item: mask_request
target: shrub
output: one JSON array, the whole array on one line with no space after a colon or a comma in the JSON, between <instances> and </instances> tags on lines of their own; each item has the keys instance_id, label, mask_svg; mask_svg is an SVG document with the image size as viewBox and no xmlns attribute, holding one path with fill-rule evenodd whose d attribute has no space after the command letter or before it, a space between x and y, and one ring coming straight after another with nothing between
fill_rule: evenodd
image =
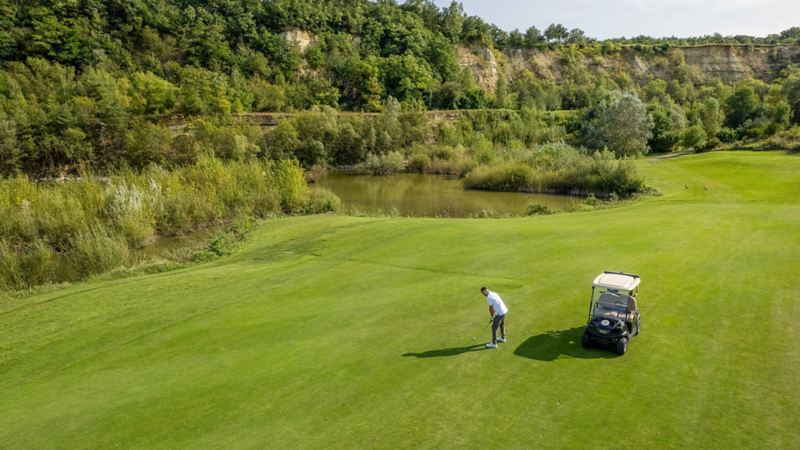
<instances>
[{"instance_id":1,"label":"shrub","mask_svg":"<svg viewBox=\"0 0 800 450\"><path fill-rule=\"evenodd\" d=\"M374 175L383 175L397 173L403 171L407 166L407 161L402 153L394 151L387 152L389 153L377 155L372 153L368 154L366 160L356 166L356 171Z\"/></svg>"},{"instance_id":2,"label":"shrub","mask_svg":"<svg viewBox=\"0 0 800 450\"><path fill-rule=\"evenodd\" d=\"M308 202L305 209L305 213L310 214L333 213L340 211L342 204L340 198L331 191L326 188L319 187L315 187L310 190Z\"/></svg>"},{"instance_id":3,"label":"shrub","mask_svg":"<svg viewBox=\"0 0 800 450\"><path fill-rule=\"evenodd\" d=\"M408 170L410 171L422 173L426 168L430 166L431 162L431 158L427 154L423 153L414 153L411 157L408 164Z\"/></svg>"},{"instance_id":4,"label":"shrub","mask_svg":"<svg viewBox=\"0 0 800 450\"><path fill-rule=\"evenodd\" d=\"M621 196L627 196L643 190L643 181L638 175L632 161L617 159L612 152L604 151L588 155L572 147L562 144L549 144L513 156L511 160L492 165L480 166L468 173L464 182L467 188L500 191L541 192L585 195L590 194L606 196L616 193Z\"/></svg>"},{"instance_id":5,"label":"shrub","mask_svg":"<svg viewBox=\"0 0 800 450\"><path fill-rule=\"evenodd\" d=\"M780 132L768 139L767 144L770 149L780 149L794 151L800 151L800 128L798 125L787 130Z\"/></svg>"},{"instance_id":6,"label":"shrub","mask_svg":"<svg viewBox=\"0 0 800 450\"><path fill-rule=\"evenodd\" d=\"M143 246L152 240L155 234L155 216L153 208L154 201L151 194L140 189L135 185L129 185L123 182L117 185L109 185L108 202L105 214L125 238L132 247L139 247Z\"/></svg>"},{"instance_id":7,"label":"shrub","mask_svg":"<svg viewBox=\"0 0 800 450\"><path fill-rule=\"evenodd\" d=\"M554 212L545 205L538 204L530 204L526 209L525 216L542 215L550 215Z\"/></svg>"},{"instance_id":8,"label":"shrub","mask_svg":"<svg viewBox=\"0 0 800 450\"><path fill-rule=\"evenodd\" d=\"M5 290L19 289L25 285L20 255L10 246L8 242L4 240L0 240L0 289Z\"/></svg>"},{"instance_id":9,"label":"shrub","mask_svg":"<svg viewBox=\"0 0 800 450\"><path fill-rule=\"evenodd\" d=\"M101 225L97 225L79 233L70 240L67 256L70 263L79 278L84 278L90 275L102 273L122 266L130 261L131 255L126 239L121 235L108 228Z\"/></svg>"},{"instance_id":10,"label":"shrub","mask_svg":"<svg viewBox=\"0 0 800 450\"><path fill-rule=\"evenodd\" d=\"M536 181L536 174L533 168L522 163L509 162L499 164L490 166L480 166L468 173L464 181L466 187L472 189L480 189L496 191L521 191L536 192L540 190Z\"/></svg>"},{"instance_id":11,"label":"shrub","mask_svg":"<svg viewBox=\"0 0 800 450\"><path fill-rule=\"evenodd\" d=\"M57 256L54 250L41 239L36 239L26 250L23 254L19 255L22 272L26 284L31 285L37 285L47 283L56 280Z\"/></svg>"},{"instance_id":12,"label":"shrub","mask_svg":"<svg viewBox=\"0 0 800 450\"><path fill-rule=\"evenodd\" d=\"M291 213L302 212L308 195L309 191L302 169L296 161L277 161L272 169L273 179L276 180L277 188L280 193L280 204L284 212Z\"/></svg>"},{"instance_id":13,"label":"shrub","mask_svg":"<svg viewBox=\"0 0 800 450\"><path fill-rule=\"evenodd\" d=\"M195 163L170 171L154 166L141 173L123 172L101 180L88 174L65 182L34 182L23 176L0 181L0 289L18 289L37 284L76 279L114 269L131 261L131 251L146 244L158 236L186 233L211 224L227 222L242 217L264 217L277 213L329 212L340 208L338 198L322 191L310 194L301 168L296 161L224 161L201 154Z\"/></svg>"}]
</instances>

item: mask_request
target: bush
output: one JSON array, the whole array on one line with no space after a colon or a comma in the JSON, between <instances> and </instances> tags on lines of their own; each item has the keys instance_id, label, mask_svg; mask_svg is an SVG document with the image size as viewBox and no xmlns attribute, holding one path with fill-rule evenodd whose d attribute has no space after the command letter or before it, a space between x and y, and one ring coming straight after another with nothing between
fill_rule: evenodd
<instances>
[{"instance_id":1,"label":"bush","mask_svg":"<svg viewBox=\"0 0 800 450\"><path fill-rule=\"evenodd\" d=\"M500 164L489 166L480 166L468 173L464 181L465 187L472 189L479 189L495 191L507 191L538 192L542 190L536 180L536 173L533 168L522 163L510 162L505 162Z\"/></svg>"},{"instance_id":2,"label":"bush","mask_svg":"<svg viewBox=\"0 0 800 450\"><path fill-rule=\"evenodd\" d=\"M305 214L311 214L334 213L340 211L342 204L340 198L331 191L326 188L319 187L315 187L310 190L308 202L305 209Z\"/></svg>"},{"instance_id":3,"label":"bush","mask_svg":"<svg viewBox=\"0 0 800 450\"><path fill-rule=\"evenodd\" d=\"M366 161L357 165L355 171L373 175L386 175L401 172L406 168L408 163L401 152L391 151L385 154L376 155L371 153L367 155Z\"/></svg>"},{"instance_id":4,"label":"bush","mask_svg":"<svg viewBox=\"0 0 800 450\"><path fill-rule=\"evenodd\" d=\"M431 158L427 154L423 153L414 153L411 157L408 164L408 170L414 172L423 173L426 168L430 166L431 162Z\"/></svg>"},{"instance_id":5,"label":"bush","mask_svg":"<svg viewBox=\"0 0 800 450\"><path fill-rule=\"evenodd\" d=\"M21 265L21 255L16 252L6 240L0 240L0 289L5 290L10 290L22 288L26 284Z\"/></svg>"},{"instance_id":6,"label":"bush","mask_svg":"<svg viewBox=\"0 0 800 450\"><path fill-rule=\"evenodd\" d=\"M89 229L79 233L70 239L67 257L78 278L84 278L90 275L102 273L123 266L131 260L131 253L125 238L113 230L101 225L95 225Z\"/></svg>"},{"instance_id":7,"label":"bush","mask_svg":"<svg viewBox=\"0 0 800 450\"><path fill-rule=\"evenodd\" d=\"M781 132L768 139L767 144L770 149L780 149L794 151L800 151L800 126L796 126Z\"/></svg>"},{"instance_id":8,"label":"bush","mask_svg":"<svg viewBox=\"0 0 800 450\"><path fill-rule=\"evenodd\" d=\"M57 260L57 256L54 250L42 240L36 239L26 250L20 257L22 273L26 284L31 285L37 285L47 283L56 280Z\"/></svg>"},{"instance_id":9,"label":"bush","mask_svg":"<svg viewBox=\"0 0 800 450\"><path fill-rule=\"evenodd\" d=\"M525 216L542 215L550 215L554 212L545 205L538 204L530 204L526 209Z\"/></svg>"},{"instance_id":10,"label":"bush","mask_svg":"<svg viewBox=\"0 0 800 450\"><path fill-rule=\"evenodd\" d=\"M548 144L513 156L511 160L491 165L477 167L466 175L464 183L467 188L500 191L541 192L580 195L592 194L607 197L614 193L622 197L629 196L643 190L643 181L638 175L632 161L616 158L612 152L604 151L588 155L575 148L562 144Z\"/></svg>"},{"instance_id":11,"label":"bush","mask_svg":"<svg viewBox=\"0 0 800 450\"><path fill-rule=\"evenodd\" d=\"M88 174L65 182L34 182L24 176L0 181L0 290L17 289L48 282L74 280L113 269L132 261L131 252L160 236L186 233L209 225L231 221L241 217L264 217L278 213L328 212L338 210L340 203L334 195L324 191L310 192L299 164L294 161L224 161L208 156L199 156L195 163L170 171L154 166L141 173L123 172L101 180Z\"/></svg>"},{"instance_id":12,"label":"bush","mask_svg":"<svg viewBox=\"0 0 800 450\"><path fill-rule=\"evenodd\" d=\"M144 191L133 185L129 186L125 182L117 185L110 185L108 195L109 200L106 208L105 215L117 228L132 247L142 247L155 238L155 227L154 200L151 193Z\"/></svg>"}]
</instances>

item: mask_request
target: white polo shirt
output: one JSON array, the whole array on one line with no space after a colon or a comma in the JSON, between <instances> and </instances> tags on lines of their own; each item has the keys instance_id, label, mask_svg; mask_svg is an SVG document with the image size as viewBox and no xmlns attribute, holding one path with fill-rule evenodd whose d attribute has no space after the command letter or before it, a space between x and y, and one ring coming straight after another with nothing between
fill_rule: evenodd
<instances>
[{"instance_id":1,"label":"white polo shirt","mask_svg":"<svg viewBox=\"0 0 800 450\"><path fill-rule=\"evenodd\" d=\"M493 307L496 315L505 315L508 311L508 310L501 297L495 292L489 290L489 294L486 296L487 304Z\"/></svg>"}]
</instances>

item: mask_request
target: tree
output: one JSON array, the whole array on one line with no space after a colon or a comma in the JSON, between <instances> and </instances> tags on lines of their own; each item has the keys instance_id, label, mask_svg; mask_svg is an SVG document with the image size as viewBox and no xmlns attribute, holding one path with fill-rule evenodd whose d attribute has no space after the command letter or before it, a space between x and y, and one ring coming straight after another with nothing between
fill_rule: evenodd
<instances>
[{"instance_id":1,"label":"tree","mask_svg":"<svg viewBox=\"0 0 800 450\"><path fill-rule=\"evenodd\" d=\"M525 46L525 37L517 28L509 33L507 41L507 47L514 49L521 48Z\"/></svg>"},{"instance_id":2,"label":"tree","mask_svg":"<svg viewBox=\"0 0 800 450\"><path fill-rule=\"evenodd\" d=\"M454 43L458 42L460 40L466 15L462 4L456 1L452 1L450 5L442 10L442 15L441 24L442 33Z\"/></svg>"},{"instance_id":3,"label":"tree","mask_svg":"<svg viewBox=\"0 0 800 450\"><path fill-rule=\"evenodd\" d=\"M632 156L646 153L650 150L647 144L652 135L654 124L652 118L641 101L635 94L625 93L616 101L609 106L604 116L601 126L603 140L608 148L621 156Z\"/></svg>"},{"instance_id":4,"label":"tree","mask_svg":"<svg viewBox=\"0 0 800 450\"><path fill-rule=\"evenodd\" d=\"M570 30L568 35L566 41L571 44L583 44L587 42L587 39L583 30L577 28L573 28L575 29Z\"/></svg>"},{"instance_id":5,"label":"tree","mask_svg":"<svg viewBox=\"0 0 800 450\"><path fill-rule=\"evenodd\" d=\"M17 132L15 122L11 120L0 120L0 175L7 175L17 172L21 167L21 161L22 153L17 141Z\"/></svg>"},{"instance_id":6,"label":"tree","mask_svg":"<svg viewBox=\"0 0 800 450\"><path fill-rule=\"evenodd\" d=\"M715 138L718 134L721 128L724 118L724 114L717 99L712 97L708 97L702 102L699 108L699 119L708 138Z\"/></svg>"},{"instance_id":7,"label":"tree","mask_svg":"<svg viewBox=\"0 0 800 450\"><path fill-rule=\"evenodd\" d=\"M434 80L429 66L425 61L409 53L400 56L396 54L383 59L380 65L381 78L388 94L402 101L415 99L420 100L430 91Z\"/></svg>"},{"instance_id":8,"label":"tree","mask_svg":"<svg viewBox=\"0 0 800 450\"><path fill-rule=\"evenodd\" d=\"M378 68L374 65L362 60L358 56L354 55L333 67L334 85L339 89L341 106L351 110L362 110L373 111L379 109L382 86L380 82Z\"/></svg>"},{"instance_id":9,"label":"tree","mask_svg":"<svg viewBox=\"0 0 800 450\"><path fill-rule=\"evenodd\" d=\"M553 43L564 43L569 36L569 32L567 28L560 24L551 24L545 29L544 36L548 42Z\"/></svg>"},{"instance_id":10,"label":"tree","mask_svg":"<svg viewBox=\"0 0 800 450\"><path fill-rule=\"evenodd\" d=\"M704 148L707 142L707 136L703 126L696 124L687 128L681 135L681 146L686 149L698 150Z\"/></svg>"},{"instance_id":11,"label":"tree","mask_svg":"<svg viewBox=\"0 0 800 450\"><path fill-rule=\"evenodd\" d=\"M749 119L753 119L758 111L760 100L753 86L749 83L742 83L726 101L726 125L734 129L739 128Z\"/></svg>"},{"instance_id":12,"label":"tree","mask_svg":"<svg viewBox=\"0 0 800 450\"><path fill-rule=\"evenodd\" d=\"M177 89L172 83L157 76L150 72L143 73L139 72L133 74L131 82L131 92L132 106L136 112L141 114L164 113L170 111L174 107Z\"/></svg>"},{"instance_id":13,"label":"tree","mask_svg":"<svg viewBox=\"0 0 800 450\"><path fill-rule=\"evenodd\" d=\"M653 150L661 152L670 152L674 150L679 141L682 131L686 124L686 119L680 107L671 102L665 103L653 103L648 106L647 109L653 119L654 126L652 131L652 135L648 142L649 147Z\"/></svg>"},{"instance_id":14,"label":"tree","mask_svg":"<svg viewBox=\"0 0 800 450\"><path fill-rule=\"evenodd\" d=\"M796 70L783 81L782 90L790 106L792 113L792 123L800 124L800 70Z\"/></svg>"},{"instance_id":15,"label":"tree","mask_svg":"<svg viewBox=\"0 0 800 450\"><path fill-rule=\"evenodd\" d=\"M535 47L544 41L541 32L534 26L532 26L526 30L524 37L524 43L526 47L531 48Z\"/></svg>"},{"instance_id":16,"label":"tree","mask_svg":"<svg viewBox=\"0 0 800 450\"><path fill-rule=\"evenodd\" d=\"M277 160L291 158L295 153L301 144L297 130L295 128L289 120L281 120L275 128L265 134L260 143L263 153L269 157Z\"/></svg>"}]
</instances>

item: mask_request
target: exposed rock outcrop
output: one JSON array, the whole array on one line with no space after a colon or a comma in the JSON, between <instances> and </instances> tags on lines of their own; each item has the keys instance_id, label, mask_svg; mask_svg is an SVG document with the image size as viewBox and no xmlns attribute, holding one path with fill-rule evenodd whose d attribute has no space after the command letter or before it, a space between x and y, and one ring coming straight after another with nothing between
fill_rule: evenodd
<instances>
[{"instance_id":1,"label":"exposed rock outcrop","mask_svg":"<svg viewBox=\"0 0 800 450\"><path fill-rule=\"evenodd\" d=\"M585 67L595 74L625 74L634 79L642 80L650 77L669 78L671 71L675 69L675 60L680 59L677 52L682 52L687 66L702 78L711 79L717 77L728 83L751 77L769 81L776 77L789 63L800 64L800 46L788 45L767 46L749 45L707 45L671 49L666 53L643 52L630 47L611 54L590 54L579 51L576 54ZM517 74L527 69L540 79L550 80L558 83L563 81L569 66L567 58L559 51L547 49L518 49L505 53L508 77L512 79ZM499 76L496 60L488 48L458 48L457 53L459 64L472 70L474 77L485 90L492 92Z\"/></svg>"},{"instance_id":2,"label":"exposed rock outcrop","mask_svg":"<svg viewBox=\"0 0 800 450\"><path fill-rule=\"evenodd\" d=\"M640 81L652 77L669 79L678 61L683 60L696 77L711 79L717 77L726 82L733 82L749 77L770 81L788 64L800 64L800 45L708 45L670 48L666 53L651 50L643 51L630 46L608 54L577 49L571 52L566 49L521 49L511 50L499 56L503 64L499 63L494 51L483 43L469 46L456 46L456 60L460 67L469 69L478 85L488 93L493 93L501 76L511 80L526 69L538 78L558 83L562 82L576 61L594 74L629 77ZM302 51L317 43L317 36L300 28L288 28L282 33L282 37ZM358 47L360 40L354 36L353 45Z\"/></svg>"},{"instance_id":3,"label":"exposed rock outcrop","mask_svg":"<svg viewBox=\"0 0 800 450\"><path fill-rule=\"evenodd\" d=\"M458 46L456 49L456 56L458 64L462 68L469 68L478 85L487 92L493 93L495 91L499 77L498 66L497 61L493 52L490 48L484 45L469 47Z\"/></svg>"},{"instance_id":4,"label":"exposed rock outcrop","mask_svg":"<svg viewBox=\"0 0 800 450\"><path fill-rule=\"evenodd\" d=\"M687 64L696 67L703 73L713 76L717 76L726 81L734 81L749 77L770 80L776 76L789 62L800 63L800 46L783 45L777 46L734 46L708 45L707 46L687 47L682 49L684 53Z\"/></svg>"},{"instance_id":5,"label":"exposed rock outcrop","mask_svg":"<svg viewBox=\"0 0 800 450\"><path fill-rule=\"evenodd\" d=\"M316 36L304 30L297 28L288 28L281 33L282 37L288 42L296 45L301 52L303 52L310 46L317 42Z\"/></svg>"}]
</instances>

